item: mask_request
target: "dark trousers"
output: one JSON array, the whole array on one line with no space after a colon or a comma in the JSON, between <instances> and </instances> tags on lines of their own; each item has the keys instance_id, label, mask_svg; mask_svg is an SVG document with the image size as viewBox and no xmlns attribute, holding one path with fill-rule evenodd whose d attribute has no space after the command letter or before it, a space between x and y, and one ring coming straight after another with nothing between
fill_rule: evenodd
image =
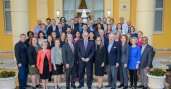
<instances>
[{"instance_id":1,"label":"dark trousers","mask_svg":"<svg viewBox=\"0 0 171 89\"><path fill-rule=\"evenodd\" d=\"M130 78L130 84L133 86L137 86L138 75L137 74L137 70L129 70Z\"/></svg>"},{"instance_id":2,"label":"dark trousers","mask_svg":"<svg viewBox=\"0 0 171 89\"><path fill-rule=\"evenodd\" d=\"M71 85L74 86L75 86L75 82L76 72L76 64L75 66L70 68L66 69L66 87L69 87L70 85L70 78L71 80Z\"/></svg>"},{"instance_id":3,"label":"dark trousers","mask_svg":"<svg viewBox=\"0 0 171 89\"><path fill-rule=\"evenodd\" d=\"M28 71L28 65L23 65L23 63L21 67L18 67L18 71L19 71L18 75L19 85L19 89L25 89L23 88L27 85Z\"/></svg>"},{"instance_id":4,"label":"dark trousers","mask_svg":"<svg viewBox=\"0 0 171 89\"><path fill-rule=\"evenodd\" d=\"M92 75L93 63L91 62L85 63L87 62L79 61L79 82L81 86L84 86L84 80L85 68L86 68L87 82L87 86L90 87L91 87L92 83Z\"/></svg>"}]
</instances>

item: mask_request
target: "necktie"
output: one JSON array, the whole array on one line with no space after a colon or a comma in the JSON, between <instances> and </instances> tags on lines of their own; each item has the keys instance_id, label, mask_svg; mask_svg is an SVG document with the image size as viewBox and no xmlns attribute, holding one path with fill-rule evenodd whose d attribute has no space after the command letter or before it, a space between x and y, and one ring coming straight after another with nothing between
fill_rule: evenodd
<instances>
[{"instance_id":1,"label":"necktie","mask_svg":"<svg viewBox=\"0 0 171 89\"><path fill-rule=\"evenodd\" d=\"M74 53L74 48L72 43L70 43L70 46L73 53Z\"/></svg>"},{"instance_id":2,"label":"necktie","mask_svg":"<svg viewBox=\"0 0 171 89\"><path fill-rule=\"evenodd\" d=\"M82 32L82 27L80 23L79 27L79 31Z\"/></svg>"},{"instance_id":3,"label":"necktie","mask_svg":"<svg viewBox=\"0 0 171 89\"><path fill-rule=\"evenodd\" d=\"M87 41L85 39L84 41L84 45L85 51L87 46Z\"/></svg>"}]
</instances>

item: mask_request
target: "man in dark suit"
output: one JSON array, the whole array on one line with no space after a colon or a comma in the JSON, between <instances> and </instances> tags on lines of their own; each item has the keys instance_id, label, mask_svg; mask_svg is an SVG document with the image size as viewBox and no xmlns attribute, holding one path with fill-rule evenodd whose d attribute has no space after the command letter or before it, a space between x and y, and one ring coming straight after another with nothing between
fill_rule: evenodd
<instances>
[{"instance_id":1,"label":"man in dark suit","mask_svg":"<svg viewBox=\"0 0 171 89\"><path fill-rule=\"evenodd\" d=\"M93 73L92 75L93 62L93 58L95 49L95 45L93 41L89 41L88 38L89 34L88 36L88 32L84 31L86 32L83 32L82 37L83 35L83 40L82 40L78 43L77 54L78 52L79 64L79 84L78 88L80 88L84 86L84 77L85 69L86 67L87 81L87 85L88 89L91 89L92 81L92 77Z\"/></svg>"},{"instance_id":2,"label":"man in dark suit","mask_svg":"<svg viewBox=\"0 0 171 89\"><path fill-rule=\"evenodd\" d=\"M119 43L118 42L114 42L114 35L115 34L111 33L109 35L109 43L107 47L108 50L107 55L107 62L106 62L108 66L108 81L109 85L105 87L111 87L111 89L116 89L117 75L119 65L121 56L121 48Z\"/></svg>"},{"instance_id":3,"label":"man in dark suit","mask_svg":"<svg viewBox=\"0 0 171 89\"><path fill-rule=\"evenodd\" d=\"M76 28L81 34L83 30L82 29L83 24L82 21L83 19L80 17L79 16L78 23L76 23Z\"/></svg>"},{"instance_id":4,"label":"man in dark suit","mask_svg":"<svg viewBox=\"0 0 171 89\"><path fill-rule=\"evenodd\" d=\"M28 58L27 51L27 47L25 43L26 39L26 35L25 34L21 34L20 37L20 41L16 43L14 48L15 52L15 55L17 62L19 74L18 72L19 87L19 89L25 89L26 86L27 88L27 84L28 70Z\"/></svg>"},{"instance_id":5,"label":"man in dark suit","mask_svg":"<svg viewBox=\"0 0 171 89\"><path fill-rule=\"evenodd\" d=\"M65 32L68 26L68 23L67 25L65 17L61 17L60 20L61 25L62 23L62 28Z\"/></svg>"},{"instance_id":6,"label":"man in dark suit","mask_svg":"<svg viewBox=\"0 0 171 89\"><path fill-rule=\"evenodd\" d=\"M95 35L96 31L96 27L94 25L93 21L91 19L88 24L87 32L93 32Z\"/></svg>"},{"instance_id":7,"label":"man in dark suit","mask_svg":"<svg viewBox=\"0 0 171 89\"><path fill-rule=\"evenodd\" d=\"M58 27L56 24L56 20L54 19L52 19L52 25L50 26L49 27L47 31L47 37L49 34L50 36L52 32L56 32L57 35Z\"/></svg>"},{"instance_id":8,"label":"man in dark suit","mask_svg":"<svg viewBox=\"0 0 171 89\"><path fill-rule=\"evenodd\" d=\"M73 36L74 39L76 36L76 32L78 31L77 26L75 23L74 19L71 19L70 21L71 33Z\"/></svg>"},{"instance_id":9,"label":"man in dark suit","mask_svg":"<svg viewBox=\"0 0 171 89\"><path fill-rule=\"evenodd\" d=\"M148 44L148 38L147 37L143 37L142 39L143 45L142 43L141 54L140 68L141 78L142 76L141 84L143 85L138 86L144 89L147 89L147 75L146 77L148 70L149 72L150 68L154 67L152 65L152 63L154 55L153 47Z\"/></svg>"},{"instance_id":10,"label":"man in dark suit","mask_svg":"<svg viewBox=\"0 0 171 89\"><path fill-rule=\"evenodd\" d=\"M76 51L74 50L76 50L75 46L73 42L73 38L71 34L70 33L67 37L68 42L63 45L62 52L63 56L64 64L66 67L66 89L70 89L70 76L71 78L71 87L73 87L75 89L76 88L75 83L76 65L77 60L76 59Z\"/></svg>"}]
</instances>

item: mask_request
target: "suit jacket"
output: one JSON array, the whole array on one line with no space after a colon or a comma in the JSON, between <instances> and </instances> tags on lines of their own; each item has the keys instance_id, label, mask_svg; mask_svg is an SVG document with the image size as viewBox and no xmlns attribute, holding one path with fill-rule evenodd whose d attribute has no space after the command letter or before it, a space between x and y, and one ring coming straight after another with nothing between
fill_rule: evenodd
<instances>
[{"instance_id":1,"label":"suit jacket","mask_svg":"<svg viewBox=\"0 0 171 89\"><path fill-rule=\"evenodd\" d=\"M49 70L50 71L52 71L51 58L51 51L49 50L48 49L46 53L43 52L43 50L39 50L41 51L38 51L37 60L37 66L39 70L39 73L42 74L43 72L44 63L45 53L47 57L48 58Z\"/></svg>"},{"instance_id":2,"label":"suit jacket","mask_svg":"<svg viewBox=\"0 0 171 89\"><path fill-rule=\"evenodd\" d=\"M36 65L37 55L38 51L42 49L41 48L40 46L35 47L32 45L31 44L28 48L28 52L27 50L28 56L28 64L31 65Z\"/></svg>"},{"instance_id":3,"label":"suit jacket","mask_svg":"<svg viewBox=\"0 0 171 89\"><path fill-rule=\"evenodd\" d=\"M65 33L66 31L66 30L68 26L69 25L65 23L61 23L63 24L62 28Z\"/></svg>"},{"instance_id":4,"label":"suit jacket","mask_svg":"<svg viewBox=\"0 0 171 89\"><path fill-rule=\"evenodd\" d=\"M20 41L17 43L16 42L15 48L14 46L16 61L17 59L17 64L21 64L19 63L26 65L28 64L28 58L27 49L28 49L25 43Z\"/></svg>"},{"instance_id":5,"label":"suit jacket","mask_svg":"<svg viewBox=\"0 0 171 89\"><path fill-rule=\"evenodd\" d=\"M141 70L142 69L148 67L152 68L153 66L152 67L153 55L153 47L148 44L147 44L141 56L140 65Z\"/></svg>"},{"instance_id":6,"label":"suit jacket","mask_svg":"<svg viewBox=\"0 0 171 89\"><path fill-rule=\"evenodd\" d=\"M121 55L121 50L120 43L116 42L114 42L110 51L109 53L107 50L107 65L115 66L117 64L115 63L120 63ZM108 46L107 47L110 45L108 43ZM107 49L108 49L109 48L107 48Z\"/></svg>"},{"instance_id":7,"label":"suit jacket","mask_svg":"<svg viewBox=\"0 0 171 89\"><path fill-rule=\"evenodd\" d=\"M51 61L54 66L56 64L61 65L63 63L62 58L62 49L60 48L58 48L54 46L51 50Z\"/></svg>"},{"instance_id":8,"label":"suit jacket","mask_svg":"<svg viewBox=\"0 0 171 89\"><path fill-rule=\"evenodd\" d=\"M50 26L47 31L47 37L49 34L50 36L53 31L53 26ZM58 30L58 26L56 24L56 28L55 30L57 37L59 35Z\"/></svg>"},{"instance_id":9,"label":"suit jacket","mask_svg":"<svg viewBox=\"0 0 171 89\"><path fill-rule=\"evenodd\" d=\"M93 56L94 58L95 46L94 41L92 41L88 40L87 46L85 50L84 45L84 40L80 40L78 44L77 51L78 57L80 60L81 61L82 61L81 58L89 58L89 62L92 62Z\"/></svg>"},{"instance_id":10,"label":"suit jacket","mask_svg":"<svg viewBox=\"0 0 171 89\"><path fill-rule=\"evenodd\" d=\"M123 44L125 45L121 46L121 63L128 64L129 54L130 50L129 50L130 48L129 44Z\"/></svg>"},{"instance_id":11,"label":"suit jacket","mask_svg":"<svg viewBox=\"0 0 171 89\"><path fill-rule=\"evenodd\" d=\"M95 34L97 32L96 27L92 26L94 27L92 27L93 31L91 31L91 28L89 26L87 29L88 34L90 32L93 32Z\"/></svg>"},{"instance_id":12,"label":"suit jacket","mask_svg":"<svg viewBox=\"0 0 171 89\"><path fill-rule=\"evenodd\" d=\"M70 68L74 66L76 63L76 48L73 42L74 51L72 51L72 48L71 48L69 43L68 42L64 44L62 48L62 54L64 55L62 55L64 63L65 64L69 64L69 66Z\"/></svg>"},{"instance_id":13,"label":"suit jacket","mask_svg":"<svg viewBox=\"0 0 171 89\"><path fill-rule=\"evenodd\" d=\"M82 35L83 30L82 29L83 23L81 23L81 32L79 29L80 23L77 23L76 26L75 30L76 28Z\"/></svg>"}]
</instances>

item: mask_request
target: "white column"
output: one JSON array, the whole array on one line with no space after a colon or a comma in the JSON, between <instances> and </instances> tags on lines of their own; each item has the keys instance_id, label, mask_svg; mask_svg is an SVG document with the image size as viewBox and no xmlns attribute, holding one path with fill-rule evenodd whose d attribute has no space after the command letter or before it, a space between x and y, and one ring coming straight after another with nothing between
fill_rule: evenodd
<instances>
[{"instance_id":1,"label":"white column","mask_svg":"<svg viewBox=\"0 0 171 89\"><path fill-rule=\"evenodd\" d=\"M154 25L155 9L155 0L137 0L137 4L136 15L136 26L137 30L142 31L143 31L145 37L146 36L147 36L149 40L149 44L151 44L152 46L153 41L153 37Z\"/></svg>"},{"instance_id":2,"label":"white column","mask_svg":"<svg viewBox=\"0 0 171 89\"><path fill-rule=\"evenodd\" d=\"M12 27L12 31L13 45L15 45L15 43L19 41L20 37L20 34L24 33L25 35L29 30L29 20L28 5L28 0L11 0L11 11Z\"/></svg>"},{"instance_id":3,"label":"white column","mask_svg":"<svg viewBox=\"0 0 171 89\"><path fill-rule=\"evenodd\" d=\"M37 19L41 19L43 23L46 23L46 19L48 16L48 0L37 0L36 4L37 2L35 10L36 8L37 10Z\"/></svg>"}]
</instances>

